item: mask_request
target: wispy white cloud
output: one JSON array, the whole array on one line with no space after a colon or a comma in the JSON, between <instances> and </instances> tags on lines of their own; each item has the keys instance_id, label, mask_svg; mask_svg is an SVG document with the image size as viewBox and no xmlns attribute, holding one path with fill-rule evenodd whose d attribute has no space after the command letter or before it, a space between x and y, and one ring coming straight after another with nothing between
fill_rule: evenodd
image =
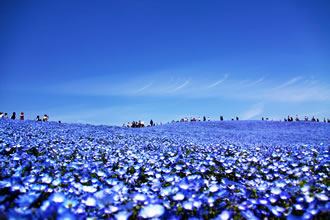
<instances>
[{"instance_id":1,"label":"wispy white cloud","mask_svg":"<svg viewBox=\"0 0 330 220\"><path fill-rule=\"evenodd\" d=\"M143 87L136 90L135 93L140 93L151 87L153 84L154 83L150 83L148 84Z\"/></svg>"},{"instance_id":2,"label":"wispy white cloud","mask_svg":"<svg viewBox=\"0 0 330 220\"><path fill-rule=\"evenodd\" d=\"M283 88L294 84L304 78L300 77L302 76L299 76L295 77L284 83L277 87L279 88Z\"/></svg>"},{"instance_id":3,"label":"wispy white cloud","mask_svg":"<svg viewBox=\"0 0 330 220\"><path fill-rule=\"evenodd\" d=\"M209 89L217 86L224 82L229 76L228 74L225 74L223 78L211 84L207 87Z\"/></svg>"},{"instance_id":4,"label":"wispy white cloud","mask_svg":"<svg viewBox=\"0 0 330 220\"><path fill-rule=\"evenodd\" d=\"M137 79L132 79L124 81L119 81L115 79L105 78L94 78L74 81L59 85L47 86L47 88L43 88L42 92L48 91L54 93L93 96L159 96L159 97L180 95L180 97L197 98L226 98L240 100L251 100L261 102L267 101L286 102L323 101L330 101L330 88L329 83L325 83L315 80L308 82L299 76L290 79L286 82L281 84L278 80L267 78L267 80L263 77L255 79L245 79L243 80L232 77L228 78L228 73L222 79L216 81L211 84L206 80L200 77L192 76L183 80L177 77L163 74L161 75L144 76Z\"/></svg>"},{"instance_id":5,"label":"wispy white cloud","mask_svg":"<svg viewBox=\"0 0 330 220\"><path fill-rule=\"evenodd\" d=\"M262 112L263 114L264 105L261 103L254 105L248 110L241 115L241 117L243 120L247 120L252 119L257 116L261 114Z\"/></svg>"},{"instance_id":6,"label":"wispy white cloud","mask_svg":"<svg viewBox=\"0 0 330 220\"><path fill-rule=\"evenodd\" d=\"M254 86L264 81L264 77L262 77L258 79L257 80L246 83L245 86L248 87Z\"/></svg>"},{"instance_id":7,"label":"wispy white cloud","mask_svg":"<svg viewBox=\"0 0 330 220\"><path fill-rule=\"evenodd\" d=\"M190 80L187 80L172 90L171 92L174 92L182 89L186 87L190 82Z\"/></svg>"}]
</instances>

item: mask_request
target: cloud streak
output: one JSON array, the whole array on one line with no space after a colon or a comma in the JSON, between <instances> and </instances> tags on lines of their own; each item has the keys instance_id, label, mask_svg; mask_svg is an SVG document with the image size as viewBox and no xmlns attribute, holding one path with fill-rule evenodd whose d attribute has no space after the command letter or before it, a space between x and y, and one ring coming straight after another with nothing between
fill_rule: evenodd
<instances>
[{"instance_id":1,"label":"cloud streak","mask_svg":"<svg viewBox=\"0 0 330 220\"><path fill-rule=\"evenodd\" d=\"M112 79L88 79L69 82L59 85L47 86L47 88L42 88L42 92L48 92L66 95L101 96L145 96L156 97L177 96L191 98L224 98L240 100L252 100L260 102L268 101L285 102L326 101L330 101L330 89L329 84L316 81L310 82L306 82L302 77L298 76L290 79L284 83L271 79L265 80L263 76L256 79L243 80L232 78L228 79L227 73L222 79L210 84L207 80L202 80L196 77L191 77L187 80L179 82L175 77L169 81L167 76L162 75L128 80L124 82L118 82ZM144 85L142 88L136 85ZM147 84L144 82L152 82Z\"/></svg>"},{"instance_id":2,"label":"cloud streak","mask_svg":"<svg viewBox=\"0 0 330 220\"><path fill-rule=\"evenodd\" d=\"M145 86L135 91L135 93L140 93L151 87L153 84L154 83L150 83Z\"/></svg>"},{"instance_id":3,"label":"cloud streak","mask_svg":"<svg viewBox=\"0 0 330 220\"><path fill-rule=\"evenodd\" d=\"M264 77L260 78L256 80L249 83L245 84L246 87L249 87L254 86L264 81Z\"/></svg>"},{"instance_id":4,"label":"cloud streak","mask_svg":"<svg viewBox=\"0 0 330 220\"><path fill-rule=\"evenodd\" d=\"M214 83L213 83L207 87L209 89L217 86L224 82L228 77L230 75L226 74L225 75L223 78L224 79L219 80Z\"/></svg>"},{"instance_id":5,"label":"cloud streak","mask_svg":"<svg viewBox=\"0 0 330 220\"><path fill-rule=\"evenodd\" d=\"M171 92L174 92L182 89L186 87L190 82L190 80L186 80L186 81L177 87L172 90Z\"/></svg>"},{"instance_id":6,"label":"cloud streak","mask_svg":"<svg viewBox=\"0 0 330 220\"><path fill-rule=\"evenodd\" d=\"M277 88L283 88L294 84L302 79L302 77L298 76L299 77L295 77L291 79L287 82L284 83Z\"/></svg>"}]
</instances>

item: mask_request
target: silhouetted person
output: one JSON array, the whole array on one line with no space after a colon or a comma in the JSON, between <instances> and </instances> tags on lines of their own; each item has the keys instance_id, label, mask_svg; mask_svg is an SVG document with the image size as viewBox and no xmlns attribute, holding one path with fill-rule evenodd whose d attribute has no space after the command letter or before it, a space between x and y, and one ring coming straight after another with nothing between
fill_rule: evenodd
<instances>
[{"instance_id":1,"label":"silhouetted person","mask_svg":"<svg viewBox=\"0 0 330 220\"><path fill-rule=\"evenodd\" d=\"M262 117L262 121L264 121L264 117Z\"/></svg>"},{"instance_id":2,"label":"silhouetted person","mask_svg":"<svg viewBox=\"0 0 330 220\"><path fill-rule=\"evenodd\" d=\"M223 116L220 116L220 121L223 121Z\"/></svg>"},{"instance_id":3,"label":"silhouetted person","mask_svg":"<svg viewBox=\"0 0 330 220\"><path fill-rule=\"evenodd\" d=\"M41 121L40 116L38 114L35 120L37 121Z\"/></svg>"},{"instance_id":4,"label":"silhouetted person","mask_svg":"<svg viewBox=\"0 0 330 220\"><path fill-rule=\"evenodd\" d=\"M24 112L21 112L20 116L20 120L24 120Z\"/></svg>"},{"instance_id":5,"label":"silhouetted person","mask_svg":"<svg viewBox=\"0 0 330 220\"><path fill-rule=\"evenodd\" d=\"M47 114L45 114L43 118L43 122L49 121L48 120L49 118Z\"/></svg>"},{"instance_id":6,"label":"silhouetted person","mask_svg":"<svg viewBox=\"0 0 330 220\"><path fill-rule=\"evenodd\" d=\"M239 120L239 118L240 117L236 116L236 120Z\"/></svg>"},{"instance_id":7,"label":"silhouetted person","mask_svg":"<svg viewBox=\"0 0 330 220\"><path fill-rule=\"evenodd\" d=\"M206 121L206 117L204 115L203 117L203 121Z\"/></svg>"},{"instance_id":8,"label":"silhouetted person","mask_svg":"<svg viewBox=\"0 0 330 220\"><path fill-rule=\"evenodd\" d=\"M151 118L150 123L150 125L153 126L153 120Z\"/></svg>"},{"instance_id":9,"label":"silhouetted person","mask_svg":"<svg viewBox=\"0 0 330 220\"><path fill-rule=\"evenodd\" d=\"M11 117L11 119L15 120L16 118L16 113L14 111Z\"/></svg>"}]
</instances>

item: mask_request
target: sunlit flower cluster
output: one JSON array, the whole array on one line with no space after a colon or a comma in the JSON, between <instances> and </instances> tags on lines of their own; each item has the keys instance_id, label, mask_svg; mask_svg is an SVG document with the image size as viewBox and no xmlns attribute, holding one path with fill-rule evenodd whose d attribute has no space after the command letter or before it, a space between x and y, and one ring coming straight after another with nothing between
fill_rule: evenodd
<instances>
[{"instance_id":1,"label":"sunlit flower cluster","mask_svg":"<svg viewBox=\"0 0 330 220\"><path fill-rule=\"evenodd\" d=\"M140 129L72 124L44 123L32 121L20 121L0 120L0 218L46 218L69 219L102 218L127 219L131 218L202 219L229 219L233 218L262 219L266 217L281 218L297 216L307 219L327 217L330 209L329 196L329 125L320 123L248 122L202 122L180 123Z\"/></svg>"}]
</instances>

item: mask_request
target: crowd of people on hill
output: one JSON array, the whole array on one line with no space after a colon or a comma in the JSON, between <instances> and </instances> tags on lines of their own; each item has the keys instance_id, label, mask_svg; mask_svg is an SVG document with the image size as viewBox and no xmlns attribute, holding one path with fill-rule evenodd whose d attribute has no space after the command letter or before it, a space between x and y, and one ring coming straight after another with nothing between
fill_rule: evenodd
<instances>
[{"instance_id":1,"label":"crowd of people on hill","mask_svg":"<svg viewBox=\"0 0 330 220\"><path fill-rule=\"evenodd\" d=\"M49 120L49 117L46 113L43 117L42 121L40 117L38 114L35 120L37 121L41 121L45 122Z\"/></svg>"},{"instance_id":2,"label":"crowd of people on hill","mask_svg":"<svg viewBox=\"0 0 330 220\"><path fill-rule=\"evenodd\" d=\"M42 120L38 114L35 120L37 121L41 121L45 122L49 120L49 116L46 114L45 113L43 117ZM9 116L8 118L8 113L4 113L3 115L3 112L0 112L0 118L7 118L8 120ZM10 118L10 119L15 120L16 118L16 112L13 112L11 117ZM21 112L19 119L20 120L24 120L24 112Z\"/></svg>"},{"instance_id":3,"label":"crowd of people on hill","mask_svg":"<svg viewBox=\"0 0 330 220\"><path fill-rule=\"evenodd\" d=\"M190 122L188 121L192 122L199 121L211 121L211 118L209 117L203 116L202 120L201 119L200 117L196 118L194 117L190 117L190 119L188 119L188 117L183 118L178 121L173 120L172 122ZM222 116L220 116L220 121L223 121L224 119L224 117ZM235 118L237 120L239 120L239 118L237 115ZM230 118L232 119L230 120L234 120L234 118Z\"/></svg>"},{"instance_id":4,"label":"crowd of people on hill","mask_svg":"<svg viewBox=\"0 0 330 220\"><path fill-rule=\"evenodd\" d=\"M131 123L123 124L122 127L130 127L134 128L149 127L158 125L162 125L162 123L156 123L152 121L151 119L149 124L145 125L144 121L138 120L140 121L134 121ZM207 121L211 121L210 117L203 116L201 120L201 117L195 118L197 117L192 117L188 118L188 117L181 118L181 119L176 121L174 120L170 121L173 123L180 122L184 122ZM38 114L35 120L37 121L41 121L46 122L49 120L49 116L45 113L43 117L42 120ZM300 121L300 120L297 114L294 120L293 116L289 116L282 121ZM8 114L9 113L6 113L0 112L0 118L9 118ZM317 118L313 116L310 121L315 122L320 122L319 118ZM11 117L10 118L10 119L15 120L16 118L16 112L13 112ZM24 112L21 112L20 117L19 115L19 120L24 120ZM323 118L323 122L325 122L330 123L330 119ZM264 118L263 116L261 119L263 121L268 121L269 119L268 117ZM236 116L235 119L232 116L231 120L239 120L239 116ZM309 120L308 116L304 116L304 121L309 121ZM220 118L220 122L224 120L224 118L221 114ZM58 122L61 123L61 121Z\"/></svg>"},{"instance_id":5,"label":"crowd of people on hill","mask_svg":"<svg viewBox=\"0 0 330 220\"><path fill-rule=\"evenodd\" d=\"M128 121L127 127L137 128L144 127L145 127L144 123L145 122L140 120L137 122L134 121L130 124ZM124 124L123 126L125 126Z\"/></svg>"},{"instance_id":6,"label":"crowd of people on hill","mask_svg":"<svg viewBox=\"0 0 330 220\"><path fill-rule=\"evenodd\" d=\"M122 127L129 127L136 128L147 127L145 126L149 127L158 125L158 123L154 123L152 119L151 118L150 123L149 125L145 125L144 121L139 120L138 122L133 121L130 125L129 121L127 124L123 124ZM160 124L162 124L161 122Z\"/></svg>"},{"instance_id":7,"label":"crowd of people on hill","mask_svg":"<svg viewBox=\"0 0 330 220\"><path fill-rule=\"evenodd\" d=\"M188 117L182 118L178 121L172 120L172 122L187 122L192 121L190 122L198 121L211 121L211 118L209 117L203 116L202 120L201 119L200 117L196 118L194 117L190 117L190 120Z\"/></svg>"},{"instance_id":8,"label":"crowd of people on hill","mask_svg":"<svg viewBox=\"0 0 330 220\"><path fill-rule=\"evenodd\" d=\"M288 116L288 117L283 119L283 121L287 122L296 121L305 121L320 122L319 118L317 118L313 116L310 121L307 115L306 117L305 115L304 120L300 120L297 114L295 118L295 120L292 116ZM324 122L330 123L330 119L328 119L324 118L323 121ZM270 118L266 118L262 117L262 121L266 120L267 122L269 119ZM282 121L281 119L280 121Z\"/></svg>"},{"instance_id":9,"label":"crowd of people on hill","mask_svg":"<svg viewBox=\"0 0 330 220\"><path fill-rule=\"evenodd\" d=\"M171 123L186 122L205 121L211 121L211 118L209 117L203 116L201 120L201 117L192 117L188 118L188 117L181 118L180 120L172 120ZM135 122L134 120L130 125L129 121L127 124L123 124L123 127L131 127L136 128L145 127L145 125L143 121ZM286 118L284 118L284 121L294 121L293 116L292 118L290 115ZM317 118L316 118L313 116L310 121L317 122L321 121ZM268 117L262 117L261 119L262 121L266 121L270 120L273 121L273 119L269 119ZM150 125L147 125L147 127L158 125L159 124L155 124L151 119L150 121ZM232 121L237 120L238 122L239 118L240 117L236 116L231 118ZM323 118L325 119L322 121L330 123L330 119ZM300 121L300 120L297 114L295 118L295 119L295 121ZM309 121L308 117L306 115L304 119L305 121ZM223 122L224 118L221 114L220 119L221 122L222 120Z\"/></svg>"},{"instance_id":10,"label":"crowd of people on hill","mask_svg":"<svg viewBox=\"0 0 330 220\"><path fill-rule=\"evenodd\" d=\"M8 119L9 118L8 113L4 113L3 115L3 112L0 112L0 118L7 118ZM11 117L10 118L10 119L15 120L16 118L16 112L13 112ZM24 120L24 112L21 112L19 119L20 120Z\"/></svg>"},{"instance_id":11,"label":"crowd of people on hill","mask_svg":"<svg viewBox=\"0 0 330 220\"><path fill-rule=\"evenodd\" d=\"M153 126L162 125L161 121L158 125L158 123L154 123L153 120L150 120L150 124L146 125L145 126L144 122L139 120L139 122L137 122L133 121L130 125L129 121L126 125L125 123L121 126L124 127L130 127L134 128L149 127ZM188 122L205 121L211 121L211 118L209 117L203 116L201 120L201 117L186 117L182 118L179 120L172 120L171 123L184 122ZM224 120L223 116L220 116L220 120L222 121ZM239 120L239 117L236 117L236 120ZM234 120L234 118L231 119Z\"/></svg>"},{"instance_id":12,"label":"crowd of people on hill","mask_svg":"<svg viewBox=\"0 0 330 220\"><path fill-rule=\"evenodd\" d=\"M293 117L291 116L286 117L288 118L284 118L284 121L294 121ZM310 121L315 122L320 122L319 118L316 118L313 116ZM327 122L330 123L330 119L328 119L324 118L323 121L323 122ZM295 121L300 121L299 116L298 118L298 114L297 116L296 114ZM309 121L309 120L308 116L305 116L304 119L304 121Z\"/></svg>"}]
</instances>

